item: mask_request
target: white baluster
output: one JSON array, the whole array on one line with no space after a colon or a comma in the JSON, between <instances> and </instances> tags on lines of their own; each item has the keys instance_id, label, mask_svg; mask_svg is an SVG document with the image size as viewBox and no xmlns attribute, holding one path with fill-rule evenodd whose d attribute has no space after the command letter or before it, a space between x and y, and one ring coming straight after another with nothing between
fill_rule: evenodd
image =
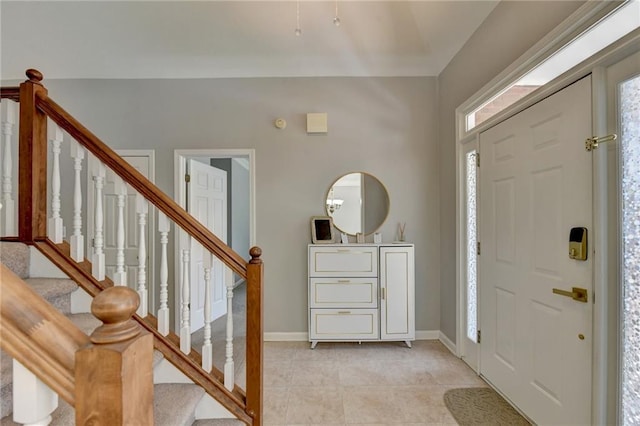
<instances>
[{"instance_id":1,"label":"white baluster","mask_svg":"<svg viewBox=\"0 0 640 426\"><path fill-rule=\"evenodd\" d=\"M204 340L201 353L202 357L202 368L209 373L212 369L213 364L211 336L211 324L212 320L211 299L212 288L211 271L212 260L211 256L212 255L205 251L203 260L205 287L204 316Z\"/></svg>"},{"instance_id":2,"label":"white baluster","mask_svg":"<svg viewBox=\"0 0 640 426\"><path fill-rule=\"evenodd\" d=\"M103 193L106 171L103 163L97 161L96 168L93 173L93 178L95 189L95 229L93 245L94 251L92 258L92 275L99 281L105 280L105 267L104 240L104 233L103 229L104 223L103 200Z\"/></svg>"},{"instance_id":3,"label":"white baluster","mask_svg":"<svg viewBox=\"0 0 640 426\"><path fill-rule=\"evenodd\" d=\"M226 332L226 358L224 368L224 385L229 390L233 390L235 382L235 378L233 354L233 314L232 303L234 295L233 292L233 280L231 274L232 274L231 270L225 267L225 279L227 294L227 309ZM216 262L220 267L224 267L221 262Z\"/></svg>"},{"instance_id":4,"label":"white baluster","mask_svg":"<svg viewBox=\"0 0 640 426\"><path fill-rule=\"evenodd\" d=\"M190 302L190 283L189 279L190 263L190 250L183 250L183 258L182 256L183 264L183 273L181 297L181 303L182 307L181 316L180 341L180 348L183 353L188 354L191 350L190 318L190 310L189 306Z\"/></svg>"},{"instance_id":5,"label":"white baluster","mask_svg":"<svg viewBox=\"0 0 640 426\"><path fill-rule=\"evenodd\" d=\"M146 284L146 227L148 211L148 202L143 196L138 193L136 195L136 212L138 216L139 233L138 246L138 293L140 297L140 304L137 313L142 318L146 317L148 313L148 298Z\"/></svg>"},{"instance_id":6,"label":"white baluster","mask_svg":"<svg viewBox=\"0 0 640 426\"><path fill-rule=\"evenodd\" d=\"M113 279L114 285L119 286L127 286L127 275L125 265L125 255L124 251L125 245L125 228L124 219L127 191L127 187L123 180L118 176L114 176L116 199L117 214L116 243L116 268Z\"/></svg>"},{"instance_id":7,"label":"white baluster","mask_svg":"<svg viewBox=\"0 0 640 426\"><path fill-rule=\"evenodd\" d=\"M71 156L74 160L74 169L75 173L73 207L73 233L70 240L71 252L71 256L76 262L80 262L84 260L84 237L82 234L82 196L81 179L82 161L85 155L85 151L83 147L74 140L71 140Z\"/></svg>"},{"instance_id":8,"label":"white baluster","mask_svg":"<svg viewBox=\"0 0 640 426\"><path fill-rule=\"evenodd\" d=\"M52 421L51 414L58 406L58 395L32 373L21 364L13 359L13 420L17 423L27 425L47 425Z\"/></svg>"},{"instance_id":9,"label":"white baluster","mask_svg":"<svg viewBox=\"0 0 640 426\"><path fill-rule=\"evenodd\" d=\"M160 235L161 252L160 273L160 307L158 311L158 331L165 337L169 332L169 320L168 297L168 267L167 254L168 236L170 229L170 222L167 217L160 210L158 213L158 227Z\"/></svg>"},{"instance_id":10,"label":"white baluster","mask_svg":"<svg viewBox=\"0 0 640 426\"><path fill-rule=\"evenodd\" d=\"M9 236L15 236L17 233L15 227L15 206L13 198L12 180L13 176L12 168L13 164L12 149L12 137L16 114L16 105L13 101L5 100L2 104L2 121L1 126L4 143L2 167L2 214L3 223L4 235Z\"/></svg>"},{"instance_id":11,"label":"white baluster","mask_svg":"<svg viewBox=\"0 0 640 426\"><path fill-rule=\"evenodd\" d=\"M62 243L63 239L63 221L60 215L61 204L60 197L61 184L60 169L60 160L61 146L63 139L62 129L56 123L49 121L48 125L49 139L52 145L53 160L52 173L52 197L51 216L48 225L48 235L50 240L57 244Z\"/></svg>"}]
</instances>

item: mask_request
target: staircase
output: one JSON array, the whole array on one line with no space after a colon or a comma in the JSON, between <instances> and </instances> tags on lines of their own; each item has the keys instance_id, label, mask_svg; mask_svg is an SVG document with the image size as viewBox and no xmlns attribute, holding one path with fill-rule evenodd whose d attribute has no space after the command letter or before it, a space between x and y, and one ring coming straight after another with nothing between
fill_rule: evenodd
<instances>
[{"instance_id":1,"label":"staircase","mask_svg":"<svg viewBox=\"0 0 640 426\"><path fill-rule=\"evenodd\" d=\"M178 425L201 424L262 424L262 335L263 267L260 248L251 248L249 262L233 251L203 225L123 159L50 98L38 70L27 70L28 79L18 87L2 87L2 179L0 205L1 262L18 276L7 271L0 344L60 396L60 404L53 416L55 424L74 424L74 417L83 424L101 419L121 419L113 424L154 414L155 424ZM246 330L242 344L234 346L233 285L226 284L227 315L224 324L212 327L211 306L211 278L214 268L225 268L246 280ZM125 239L132 228L140 236L148 232L159 232L160 262L148 256L143 238L139 237L135 274L129 274L125 262ZM190 279L197 279L204 283L204 319L204 331L197 337L201 350L192 347L191 306L194 300L190 292ZM12 377L9 356L2 354L2 424L10 424ZM43 256L67 278L29 277L41 271L30 266L29 251ZM105 226L105 177L114 180L116 213L110 229ZM94 373L119 392L111 404L104 404L94 386ZM168 249L171 239L180 250L176 278L169 277ZM115 240L115 266L105 260L105 241L108 234ZM131 202L129 190L133 190L136 223L125 224L125 204ZM83 194L85 178L94 186L95 203L90 209ZM105 324L90 316L88 305L81 311L71 300L94 299L92 310ZM104 370L97 354L104 353L108 357L117 352L121 360ZM62 167L61 151L68 141L73 167ZM90 236L83 235L87 221L85 211L96 211ZM63 189L61 175L65 170L72 172L73 187ZM149 378L147 391L141 393L135 377ZM73 202L63 206L61 192L70 188ZM147 282L147 269L157 269L159 280ZM202 253L202 263L191 263L190 251ZM242 363L247 373L236 382L236 368ZM179 306L167 297L171 286L179 299ZM149 302L151 291L161 295L155 306ZM142 373L128 376L123 371L136 372L143 359ZM89 170L82 164L90 156L94 164ZM17 149L13 146L15 129L19 129ZM152 387L155 397L151 408L149 396ZM174 328L169 319L172 314L178 319ZM147 223L156 223L157 229L147 229ZM0 295L5 284L0 273ZM155 350L151 369L151 342ZM65 240L65 227L71 236ZM234 356L240 349L244 356Z\"/></svg>"},{"instance_id":2,"label":"staircase","mask_svg":"<svg viewBox=\"0 0 640 426\"><path fill-rule=\"evenodd\" d=\"M63 313L86 334L89 334L102 323L89 312L72 313L71 299L74 292L84 292L72 280L63 278L29 277L30 253L29 247L21 243L2 242L0 246L0 260L35 290L58 310ZM197 385L185 383L160 383L154 385L154 418L157 425L175 426L180 425L219 425L223 426L244 425L242 421L235 419L196 419L196 409L203 399L205 391ZM1 385L0 426L19 425L12 420L13 404L12 358L0 350L0 381ZM60 398L58 407L52 414L52 425L62 425L67 426L75 424L75 411L69 404ZM154 368L159 366L163 360L163 356L160 352L154 351Z\"/></svg>"}]
</instances>

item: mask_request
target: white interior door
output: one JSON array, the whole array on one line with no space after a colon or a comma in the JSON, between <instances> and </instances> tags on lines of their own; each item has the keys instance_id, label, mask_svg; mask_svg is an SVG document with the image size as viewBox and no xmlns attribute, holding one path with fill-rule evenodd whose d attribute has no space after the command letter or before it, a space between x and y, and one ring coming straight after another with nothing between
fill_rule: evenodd
<instances>
[{"instance_id":1,"label":"white interior door","mask_svg":"<svg viewBox=\"0 0 640 426\"><path fill-rule=\"evenodd\" d=\"M202 223L224 242L227 241L227 172L196 160L190 159L188 163L188 172L190 176L188 187L188 212ZM204 327L205 286L204 265L205 256L211 256L199 243L191 239L190 246L191 253L190 290L191 299L190 303L191 311L191 330L194 331ZM222 262L213 256L211 275L212 289L211 296L212 318L214 320L226 314L226 280L228 275Z\"/></svg>"},{"instance_id":2,"label":"white interior door","mask_svg":"<svg viewBox=\"0 0 640 426\"><path fill-rule=\"evenodd\" d=\"M592 155L584 150L584 140L591 135L591 78L587 77L481 134L480 192L482 196L480 211L480 231L481 253L479 260L481 311L481 374L537 424L591 424L592 295L592 250L585 261L569 259L569 234L572 227L583 227L592 232ZM588 304L552 292L554 288L571 292L573 286L588 290Z\"/></svg>"}]
</instances>

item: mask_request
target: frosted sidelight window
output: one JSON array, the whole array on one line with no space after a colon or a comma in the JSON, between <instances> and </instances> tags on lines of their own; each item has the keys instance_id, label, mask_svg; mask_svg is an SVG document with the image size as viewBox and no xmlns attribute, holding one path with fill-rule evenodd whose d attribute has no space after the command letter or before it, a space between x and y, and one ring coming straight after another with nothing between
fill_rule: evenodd
<instances>
[{"instance_id":1,"label":"frosted sidelight window","mask_svg":"<svg viewBox=\"0 0 640 426\"><path fill-rule=\"evenodd\" d=\"M467 222L466 227L467 254L466 267L466 301L467 337L471 340L477 342L477 239L476 206L477 208L476 198L477 180L476 151L472 151L466 154L466 218Z\"/></svg>"},{"instance_id":2,"label":"frosted sidelight window","mask_svg":"<svg viewBox=\"0 0 640 426\"><path fill-rule=\"evenodd\" d=\"M640 425L640 75L620 85L619 100L620 109L619 116L621 138L622 168L622 207L623 315L622 343L623 347L622 390L622 413L624 425Z\"/></svg>"}]
</instances>

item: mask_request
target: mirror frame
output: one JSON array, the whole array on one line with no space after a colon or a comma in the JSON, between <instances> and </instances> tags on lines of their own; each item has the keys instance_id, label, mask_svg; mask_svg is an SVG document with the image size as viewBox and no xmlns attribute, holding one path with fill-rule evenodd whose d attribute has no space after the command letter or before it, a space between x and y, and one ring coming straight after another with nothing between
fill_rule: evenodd
<instances>
[{"instance_id":1,"label":"mirror frame","mask_svg":"<svg viewBox=\"0 0 640 426\"><path fill-rule=\"evenodd\" d=\"M323 207L325 212L327 216L333 217L328 210L326 202L333 187L339 180L346 176L356 173L369 176L376 180L380 185L384 191L386 195L386 212L384 217L379 225L374 229L369 232L363 232L363 235L370 235L376 233L385 223L389 216L391 205L389 192L385 185L383 184L381 180L371 173L367 172L359 171L350 171L339 176L331 183L326 192L323 201ZM334 220L334 227L339 231L348 235L352 236L356 236L356 233L351 233L343 230Z\"/></svg>"}]
</instances>

